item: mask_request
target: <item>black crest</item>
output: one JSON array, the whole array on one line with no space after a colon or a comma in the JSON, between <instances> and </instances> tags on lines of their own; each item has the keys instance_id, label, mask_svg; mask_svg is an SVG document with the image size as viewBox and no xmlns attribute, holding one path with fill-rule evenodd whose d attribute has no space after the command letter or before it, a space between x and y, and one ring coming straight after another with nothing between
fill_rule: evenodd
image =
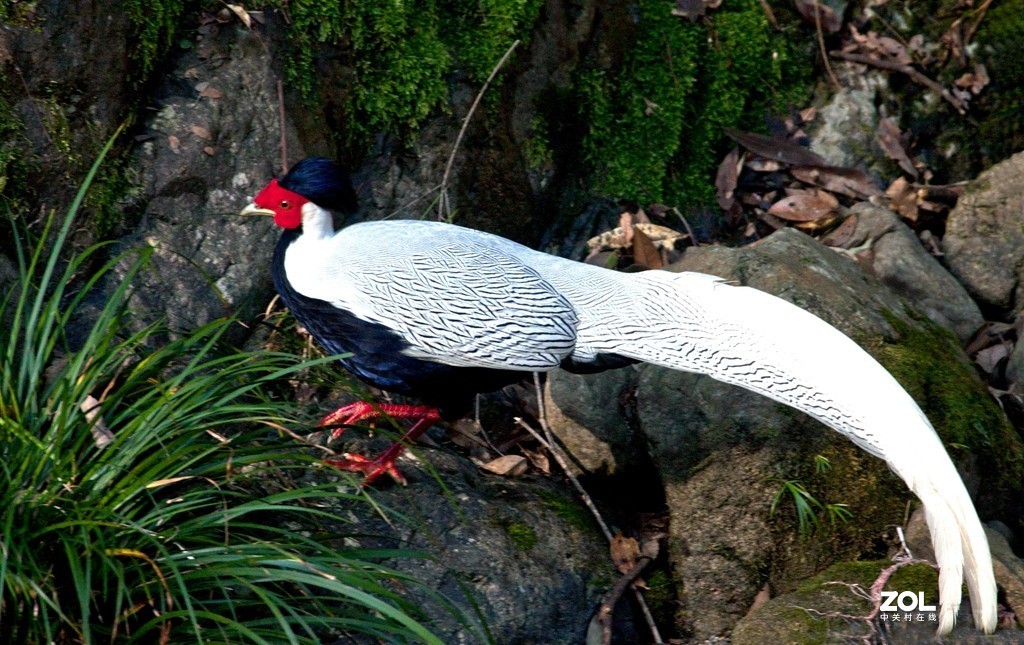
<instances>
[{"instance_id":1,"label":"black crest","mask_svg":"<svg viewBox=\"0 0 1024 645\"><path fill-rule=\"evenodd\" d=\"M324 157L310 157L297 162L279 182L280 186L303 196L319 206L343 214L350 214L358 210L358 200L349 175L332 160Z\"/></svg>"}]
</instances>

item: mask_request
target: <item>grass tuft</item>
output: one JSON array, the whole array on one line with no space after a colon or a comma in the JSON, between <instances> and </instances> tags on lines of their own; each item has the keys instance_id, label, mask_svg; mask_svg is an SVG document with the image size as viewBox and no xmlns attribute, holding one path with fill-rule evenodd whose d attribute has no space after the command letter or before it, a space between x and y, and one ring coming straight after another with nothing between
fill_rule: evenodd
<instances>
[{"instance_id":1,"label":"grass tuft","mask_svg":"<svg viewBox=\"0 0 1024 645\"><path fill-rule=\"evenodd\" d=\"M37 243L17 243L20 278L0 301L0 546L0 642L198 642L314 643L360 633L389 642L441 642L425 625L405 592L433 593L380 562L415 553L338 547L342 537L321 527L345 525L349 521L327 510L330 502L370 503L357 486L295 485L288 473L305 474L315 460L279 438L274 428L290 420L293 404L276 394L303 365L290 354L269 351L239 352L220 341L234 321L218 320L155 348L164 331L158 323L130 332L131 276L146 264L145 250L101 262L101 245L61 258L78 209L111 143L107 144L63 220L52 217ZM80 316L94 287L119 262L132 268L87 325ZM86 267L98 265L101 269L82 279Z\"/></svg>"}]
</instances>

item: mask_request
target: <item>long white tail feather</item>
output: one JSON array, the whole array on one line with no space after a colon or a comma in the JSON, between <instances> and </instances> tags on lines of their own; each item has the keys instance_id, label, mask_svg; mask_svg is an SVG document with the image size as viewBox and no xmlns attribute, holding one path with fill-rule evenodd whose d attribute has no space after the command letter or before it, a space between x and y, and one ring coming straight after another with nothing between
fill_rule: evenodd
<instances>
[{"instance_id":1,"label":"long white tail feather","mask_svg":"<svg viewBox=\"0 0 1024 645\"><path fill-rule=\"evenodd\" d=\"M786 301L752 288L730 286L711 276L689 273L646 272L624 276L622 286L632 292L632 307L624 314L614 295L605 290L607 306L592 306L582 312L576 350L582 354L613 353L675 369L696 372L749 389L801 410L843 434L869 452L885 460L923 503L939 569L939 634L952 630L961 601L961 584L966 579L978 628L990 634L996 627L996 587L987 539L968 492L934 429L911 397L875 359L842 333L815 316Z\"/></svg>"}]
</instances>

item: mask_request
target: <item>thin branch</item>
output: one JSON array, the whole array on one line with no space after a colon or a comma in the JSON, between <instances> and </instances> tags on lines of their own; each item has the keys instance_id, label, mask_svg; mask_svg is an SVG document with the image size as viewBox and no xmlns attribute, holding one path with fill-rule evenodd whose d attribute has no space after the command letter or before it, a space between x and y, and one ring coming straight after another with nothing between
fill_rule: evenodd
<instances>
[{"instance_id":1,"label":"thin branch","mask_svg":"<svg viewBox=\"0 0 1024 645\"><path fill-rule=\"evenodd\" d=\"M283 83L281 79L278 79L276 84L279 107L280 137L281 165L281 172L284 173L288 170L288 165L286 125L286 117L283 93Z\"/></svg>"},{"instance_id":2,"label":"thin branch","mask_svg":"<svg viewBox=\"0 0 1024 645\"><path fill-rule=\"evenodd\" d=\"M680 219L687 231L692 246L698 246L697 238L694 231L686 218L682 213L678 207L674 206L673 205L672 210Z\"/></svg>"},{"instance_id":3,"label":"thin branch","mask_svg":"<svg viewBox=\"0 0 1024 645\"><path fill-rule=\"evenodd\" d=\"M817 41L825 69L829 78L836 89L841 91L842 87L832 69L827 52L824 40L819 0L813 0L814 13Z\"/></svg>"},{"instance_id":4,"label":"thin branch","mask_svg":"<svg viewBox=\"0 0 1024 645\"><path fill-rule=\"evenodd\" d=\"M447 162L440 186L441 196L439 204L438 218L443 221L446 216L446 209L450 215L448 205L447 190L449 178L456 155L469 123L483 96L490 84L506 61L521 41L517 39L508 49L492 70L489 76L477 94L463 122Z\"/></svg>"},{"instance_id":5,"label":"thin branch","mask_svg":"<svg viewBox=\"0 0 1024 645\"><path fill-rule=\"evenodd\" d=\"M544 448L548 450L567 476L588 509L595 518L603 534L610 543L614 536L590 496L572 473L569 465L559 449L550 443L520 417L515 417L514 422L532 435Z\"/></svg>"},{"instance_id":6,"label":"thin branch","mask_svg":"<svg viewBox=\"0 0 1024 645\"><path fill-rule=\"evenodd\" d=\"M984 19L989 8L992 3L992 0L985 0L977 10L977 18L969 28L965 32L963 40L963 44L965 48L969 45L981 23Z\"/></svg>"},{"instance_id":7,"label":"thin branch","mask_svg":"<svg viewBox=\"0 0 1024 645\"><path fill-rule=\"evenodd\" d=\"M646 554L642 554L630 570L618 578L602 602L597 612L597 619L602 628L602 645L611 645L612 637L612 619L615 606L636 579L653 559Z\"/></svg>"},{"instance_id":8,"label":"thin branch","mask_svg":"<svg viewBox=\"0 0 1024 645\"><path fill-rule=\"evenodd\" d=\"M851 62L863 64L905 74L918 83L938 94L949 103L962 115L966 114L966 107L964 103L953 95L939 83L926 76L911 66L893 61L879 59L864 55L839 51L831 51L830 56Z\"/></svg>"},{"instance_id":9,"label":"thin branch","mask_svg":"<svg viewBox=\"0 0 1024 645\"><path fill-rule=\"evenodd\" d=\"M515 417L516 424L534 437L543 446L547 449L579 494L584 504L591 513L604 534L604 538L610 545L613 538L611 531L587 490L573 474L560 449L555 444L553 439L550 443L520 417ZM664 642L645 599L638 589L634 588L633 593L647 622L647 627L650 631L651 637L656 644ZM547 422L542 419L541 424L550 435ZM544 393L538 390L538 400L542 402ZM535 385L540 386L540 381L535 372ZM541 402L542 410L545 403Z\"/></svg>"}]
</instances>

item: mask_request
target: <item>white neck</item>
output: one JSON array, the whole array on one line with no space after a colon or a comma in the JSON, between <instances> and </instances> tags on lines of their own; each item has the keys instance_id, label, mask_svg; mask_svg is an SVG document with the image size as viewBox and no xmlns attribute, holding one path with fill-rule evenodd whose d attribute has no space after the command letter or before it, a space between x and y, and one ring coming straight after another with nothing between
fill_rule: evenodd
<instances>
[{"instance_id":1,"label":"white neck","mask_svg":"<svg viewBox=\"0 0 1024 645\"><path fill-rule=\"evenodd\" d=\"M302 217L303 237L314 239L330 239L334 234L334 229L332 216L330 211L324 209L311 202L308 202L302 206Z\"/></svg>"}]
</instances>

